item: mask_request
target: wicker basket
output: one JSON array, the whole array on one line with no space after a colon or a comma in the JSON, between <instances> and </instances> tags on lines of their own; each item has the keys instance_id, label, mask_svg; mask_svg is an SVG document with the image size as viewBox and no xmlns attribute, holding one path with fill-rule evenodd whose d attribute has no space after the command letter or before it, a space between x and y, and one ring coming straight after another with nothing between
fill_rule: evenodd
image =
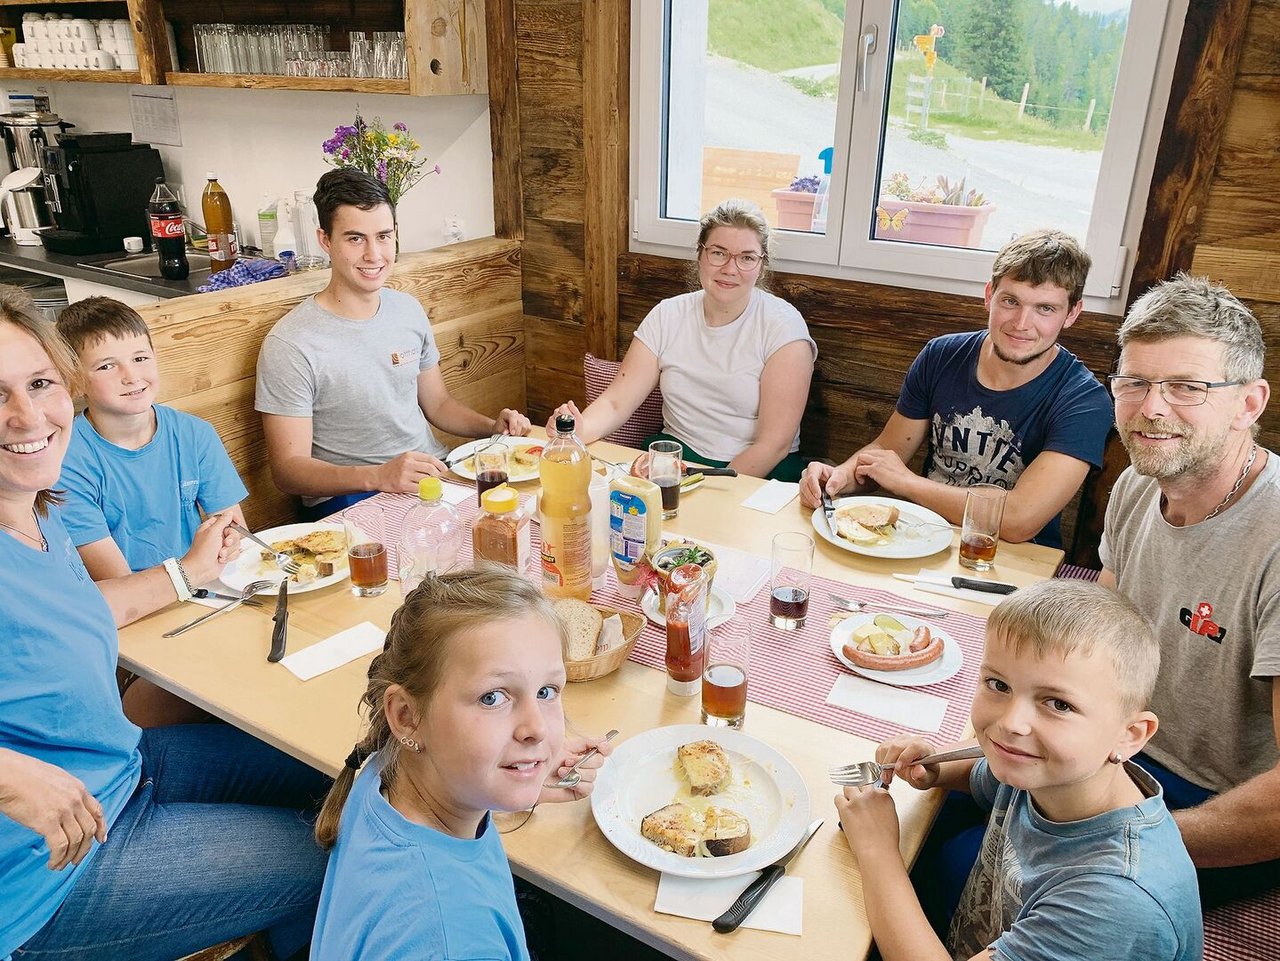
<instances>
[{"instance_id":1,"label":"wicker basket","mask_svg":"<svg viewBox=\"0 0 1280 961\"><path fill-rule=\"evenodd\" d=\"M629 655L638 637L645 627L646 619L642 614L599 605L592 605L605 618L617 614L621 619L624 639L624 643L610 651L587 659L565 662L567 678L570 682L593 680L607 675L618 669Z\"/></svg>"}]
</instances>

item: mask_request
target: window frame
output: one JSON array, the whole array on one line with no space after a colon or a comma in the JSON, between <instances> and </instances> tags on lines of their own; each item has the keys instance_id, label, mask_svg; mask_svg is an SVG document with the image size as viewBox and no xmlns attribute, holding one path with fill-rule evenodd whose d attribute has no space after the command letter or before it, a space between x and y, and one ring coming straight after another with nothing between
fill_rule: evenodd
<instances>
[{"instance_id":1,"label":"window frame","mask_svg":"<svg viewBox=\"0 0 1280 961\"><path fill-rule=\"evenodd\" d=\"M836 149L830 180L828 224L837 226L825 235L776 230L772 266L776 271L981 297L995 252L870 240L873 192L880 175L881 139L885 120L886 76L892 55L896 0L848 0L833 143ZM1093 210L1117 211L1121 216L1091 216L1085 244L1095 262L1084 295L1087 310L1119 315L1125 308L1137 241L1140 236L1188 0L1132 0L1111 115L1141 116L1142 124L1111 123L1094 198ZM664 65L668 42L705 45L705 34L667 36L672 0L632 0L631 146L631 251L689 259L696 241L697 222L661 217L663 156L667 134L668 73ZM864 31L873 23L877 31L876 47L865 67L868 73L866 91L853 89L864 66L860 56Z\"/></svg>"}]
</instances>

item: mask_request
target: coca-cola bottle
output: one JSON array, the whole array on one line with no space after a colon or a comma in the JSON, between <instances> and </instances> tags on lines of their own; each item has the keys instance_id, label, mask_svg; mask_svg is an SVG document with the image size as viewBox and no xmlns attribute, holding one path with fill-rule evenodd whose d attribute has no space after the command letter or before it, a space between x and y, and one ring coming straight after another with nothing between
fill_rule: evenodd
<instances>
[{"instance_id":1,"label":"coca-cola bottle","mask_svg":"<svg viewBox=\"0 0 1280 961\"><path fill-rule=\"evenodd\" d=\"M168 188L163 177L157 177L155 189L149 201L148 212L152 238L157 251L161 276L170 280L182 280L188 278L190 267L185 251L185 233L183 215L176 197Z\"/></svg>"}]
</instances>

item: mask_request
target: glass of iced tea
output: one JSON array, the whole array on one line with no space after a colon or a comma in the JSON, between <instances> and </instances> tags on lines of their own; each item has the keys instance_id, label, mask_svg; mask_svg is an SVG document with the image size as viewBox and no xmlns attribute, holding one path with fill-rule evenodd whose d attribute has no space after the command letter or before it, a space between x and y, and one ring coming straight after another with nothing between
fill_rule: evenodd
<instances>
[{"instance_id":1,"label":"glass of iced tea","mask_svg":"<svg viewBox=\"0 0 1280 961\"><path fill-rule=\"evenodd\" d=\"M772 544L770 615L772 625L782 630L795 630L804 626L808 606L814 554L814 540L806 534L797 532L787 532L775 535Z\"/></svg>"},{"instance_id":2,"label":"glass of iced tea","mask_svg":"<svg viewBox=\"0 0 1280 961\"><path fill-rule=\"evenodd\" d=\"M509 468L508 464L509 450L505 443L496 441L475 452L474 458L478 505L484 492L508 482L509 478Z\"/></svg>"},{"instance_id":3,"label":"glass of iced tea","mask_svg":"<svg viewBox=\"0 0 1280 961\"><path fill-rule=\"evenodd\" d=\"M650 443L649 480L660 487L664 520L675 518L678 514L682 467L683 447L679 442L662 440Z\"/></svg>"},{"instance_id":4,"label":"glass of iced tea","mask_svg":"<svg viewBox=\"0 0 1280 961\"><path fill-rule=\"evenodd\" d=\"M381 595L388 587L388 562L386 548L384 511L381 506L366 501L347 508L343 513L343 524L347 539L347 549L352 593L358 597L369 597Z\"/></svg>"},{"instance_id":5,"label":"glass of iced tea","mask_svg":"<svg viewBox=\"0 0 1280 961\"><path fill-rule=\"evenodd\" d=\"M752 642L752 628L745 618L735 616L711 629L708 637L701 696L701 716L704 724L738 729L742 727L745 715Z\"/></svg>"},{"instance_id":6,"label":"glass of iced tea","mask_svg":"<svg viewBox=\"0 0 1280 961\"><path fill-rule=\"evenodd\" d=\"M959 559L962 566L978 571L987 571L992 567L996 554L1000 529L1007 492L1004 488L991 484L979 484L968 488L961 531Z\"/></svg>"}]
</instances>

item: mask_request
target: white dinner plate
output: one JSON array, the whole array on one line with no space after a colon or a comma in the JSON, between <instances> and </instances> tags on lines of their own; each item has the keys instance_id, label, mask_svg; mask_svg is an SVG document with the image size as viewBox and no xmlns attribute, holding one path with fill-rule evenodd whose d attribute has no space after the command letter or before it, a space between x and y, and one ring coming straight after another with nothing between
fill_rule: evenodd
<instances>
[{"instance_id":1,"label":"white dinner plate","mask_svg":"<svg viewBox=\"0 0 1280 961\"><path fill-rule=\"evenodd\" d=\"M838 536L829 527L822 507L813 510L812 527L827 542L850 552L873 557L900 559L925 557L950 548L954 531L942 516L920 505L894 498L878 496L848 496L834 499L834 506L838 508L849 504L881 504L896 507L907 521L927 521L946 526L922 528L918 531L898 529L886 545L860 545Z\"/></svg>"},{"instance_id":2,"label":"white dinner plate","mask_svg":"<svg viewBox=\"0 0 1280 961\"><path fill-rule=\"evenodd\" d=\"M621 853L655 870L686 877L714 878L735 876L763 868L784 856L799 840L810 821L810 801L804 781L792 764L772 747L737 730L696 725L679 725L642 731L616 747L599 772L591 799L592 813L603 834ZM662 850L639 833L643 817L677 800L699 804L717 804L742 813L751 824L752 842L745 851L729 856L687 858ZM725 750L733 767L733 780L724 793L707 798L690 798L687 784L677 772L676 751L681 744L704 739L714 740Z\"/></svg>"},{"instance_id":3,"label":"white dinner plate","mask_svg":"<svg viewBox=\"0 0 1280 961\"><path fill-rule=\"evenodd\" d=\"M877 614L857 614L846 618L836 625L831 634L830 641L832 650L839 661L855 673L870 679L895 686L925 686L946 680L958 673L963 664L963 653L958 643L940 627L926 620L891 612L887 612L905 627L911 630L925 624L935 636L941 636L944 646L942 657L920 667L899 671L881 671L863 668L855 664L845 656L842 649L857 628L872 621Z\"/></svg>"},{"instance_id":4,"label":"white dinner plate","mask_svg":"<svg viewBox=\"0 0 1280 961\"><path fill-rule=\"evenodd\" d=\"M226 565L220 575L222 583L237 592L241 592L249 583L258 580L272 580L278 584L287 575L278 568L273 560L262 560L262 548L248 538L241 538L241 555ZM326 522L315 522L286 525L254 533L268 544L298 537L319 530L343 530L342 523ZM301 593L321 589L346 579L349 572L344 548L342 561L333 574L302 585L290 583L289 593Z\"/></svg>"},{"instance_id":5,"label":"white dinner plate","mask_svg":"<svg viewBox=\"0 0 1280 961\"><path fill-rule=\"evenodd\" d=\"M492 442L486 437L463 444L450 451L447 458L452 465L451 470L458 476L468 480L476 480L476 474L473 464L467 462L477 451L488 446ZM523 449L545 446L538 438L504 436L493 442L513 449ZM520 482L537 479L540 475L536 464L531 467L511 469L514 465L509 463L509 482Z\"/></svg>"},{"instance_id":6,"label":"white dinner plate","mask_svg":"<svg viewBox=\"0 0 1280 961\"><path fill-rule=\"evenodd\" d=\"M713 585L707 613L707 627L715 627L730 619L736 613L736 604L732 596L717 586ZM666 626L665 614L659 609L658 597L655 591L648 589L641 598L641 608L650 621L659 626Z\"/></svg>"}]
</instances>

